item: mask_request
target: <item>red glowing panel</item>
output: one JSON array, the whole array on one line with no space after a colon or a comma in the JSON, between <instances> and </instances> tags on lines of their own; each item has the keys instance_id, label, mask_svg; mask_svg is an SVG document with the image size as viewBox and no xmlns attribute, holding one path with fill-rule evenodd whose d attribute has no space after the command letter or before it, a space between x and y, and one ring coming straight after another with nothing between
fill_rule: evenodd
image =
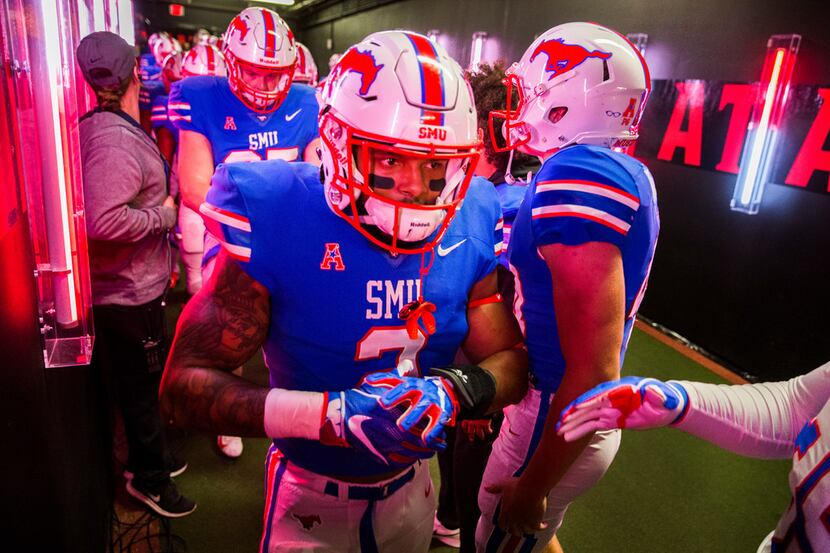
<instances>
[{"instance_id":1,"label":"red glowing panel","mask_svg":"<svg viewBox=\"0 0 830 553\"><path fill-rule=\"evenodd\" d=\"M169 5L169 13L171 16L180 17L184 16L185 12L185 7L181 4L176 4L174 3Z\"/></svg>"}]
</instances>

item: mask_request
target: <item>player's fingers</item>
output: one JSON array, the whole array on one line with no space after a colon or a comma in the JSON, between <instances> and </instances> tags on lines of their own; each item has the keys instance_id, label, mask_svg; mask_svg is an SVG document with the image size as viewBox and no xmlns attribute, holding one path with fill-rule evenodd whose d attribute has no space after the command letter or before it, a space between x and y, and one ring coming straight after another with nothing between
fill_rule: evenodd
<instances>
[{"instance_id":1,"label":"player's fingers","mask_svg":"<svg viewBox=\"0 0 830 553\"><path fill-rule=\"evenodd\" d=\"M563 425L558 432L568 442L573 442L589 434L598 430L606 430L611 428L613 426L607 424L603 425L600 420L595 419L578 424L568 425Z\"/></svg>"}]
</instances>

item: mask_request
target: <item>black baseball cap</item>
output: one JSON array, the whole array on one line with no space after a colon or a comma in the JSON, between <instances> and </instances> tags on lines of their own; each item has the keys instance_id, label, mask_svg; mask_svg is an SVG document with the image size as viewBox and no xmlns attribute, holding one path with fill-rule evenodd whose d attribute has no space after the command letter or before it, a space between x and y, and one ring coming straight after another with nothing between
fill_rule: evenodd
<instances>
[{"instance_id":1,"label":"black baseball cap","mask_svg":"<svg viewBox=\"0 0 830 553\"><path fill-rule=\"evenodd\" d=\"M110 32L104 31L91 33L82 39L77 48L76 52L77 60L86 81L95 89L111 89L118 88L133 72L138 54L136 47L130 45L120 36Z\"/></svg>"}]
</instances>

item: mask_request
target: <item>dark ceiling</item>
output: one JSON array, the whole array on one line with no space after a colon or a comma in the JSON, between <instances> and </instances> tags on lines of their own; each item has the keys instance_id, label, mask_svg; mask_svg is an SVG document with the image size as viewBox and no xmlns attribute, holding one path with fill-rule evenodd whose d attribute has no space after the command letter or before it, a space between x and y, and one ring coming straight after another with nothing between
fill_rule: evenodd
<instances>
[{"instance_id":1,"label":"dark ceiling","mask_svg":"<svg viewBox=\"0 0 830 553\"><path fill-rule=\"evenodd\" d=\"M150 32L161 30L188 32L203 27L216 34L223 32L231 18L237 13L250 6L260 6L269 8L280 14L296 32L301 33L302 29L401 0L296 0L292 6L283 6L248 0L181 0L174 2L167 0L135 0L135 11ZM175 2L184 6L184 15L180 17L170 16L169 6Z\"/></svg>"}]
</instances>

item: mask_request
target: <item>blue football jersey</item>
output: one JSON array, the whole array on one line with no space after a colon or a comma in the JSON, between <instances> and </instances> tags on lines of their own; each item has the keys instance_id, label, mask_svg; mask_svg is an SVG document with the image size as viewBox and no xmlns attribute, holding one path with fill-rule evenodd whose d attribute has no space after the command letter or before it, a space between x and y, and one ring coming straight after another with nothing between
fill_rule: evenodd
<instances>
[{"instance_id":1,"label":"blue football jersey","mask_svg":"<svg viewBox=\"0 0 830 553\"><path fill-rule=\"evenodd\" d=\"M538 388L554 392L561 382L565 365L558 338L550 270L537 248L550 244L578 245L589 242L608 242L618 247L622 255L625 285L626 315L620 359L622 363L636 313L645 291L659 231L659 217L653 180L647 168L634 158L599 146L578 145L565 148L547 159L527 190L513 225L508 255L511 270L516 278L516 297L514 311L525 335L530 361L530 368Z\"/></svg>"},{"instance_id":2,"label":"blue football jersey","mask_svg":"<svg viewBox=\"0 0 830 553\"><path fill-rule=\"evenodd\" d=\"M507 183L496 184L496 187L502 211L502 225L503 239L497 252L499 256L499 262L506 267L509 266L507 253L513 224L528 187L517 184L511 185Z\"/></svg>"},{"instance_id":3,"label":"blue football jersey","mask_svg":"<svg viewBox=\"0 0 830 553\"><path fill-rule=\"evenodd\" d=\"M169 96L165 94L157 96L154 98L151 113L151 125L153 129L164 128L171 132L175 140L178 140L178 129L170 122L168 114L168 102Z\"/></svg>"},{"instance_id":4,"label":"blue football jersey","mask_svg":"<svg viewBox=\"0 0 830 553\"><path fill-rule=\"evenodd\" d=\"M153 79L141 82L139 93L139 109L143 111L151 111L157 96L166 95L167 93L163 83L160 79Z\"/></svg>"},{"instance_id":5,"label":"blue football jersey","mask_svg":"<svg viewBox=\"0 0 830 553\"><path fill-rule=\"evenodd\" d=\"M411 359L420 370L451 363L468 330L466 310L470 288L496 268L494 228L501 214L495 190L485 182L471 186L466 200L446 232L424 283L423 297L436 305L437 332L428 336L422 332L412 340L398 314L403 306L418 298L421 255L392 255L372 244L326 205L318 168L310 164L270 161L261 163L220 165L216 172L202 210L208 226L247 273L268 289L271 299L270 327L263 349L272 386L293 390L328 391L353 388L369 372L392 369L403 359ZM279 439L274 441L288 459L309 470L328 475L362 476L383 474L390 469L372 457L350 448L332 447L304 439Z\"/></svg>"},{"instance_id":6,"label":"blue football jersey","mask_svg":"<svg viewBox=\"0 0 830 553\"><path fill-rule=\"evenodd\" d=\"M260 114L251 110L232 93L226 77L206 76L193 76L172 84L168 106L170 121L179 128L203 134L210 142L214 164L277 159L289 161L301 160L306 146L319 136L317 122L318 106L314 90L306 85L294 84L277 110L267 114Z\"/></svg>"}]
</instances>

